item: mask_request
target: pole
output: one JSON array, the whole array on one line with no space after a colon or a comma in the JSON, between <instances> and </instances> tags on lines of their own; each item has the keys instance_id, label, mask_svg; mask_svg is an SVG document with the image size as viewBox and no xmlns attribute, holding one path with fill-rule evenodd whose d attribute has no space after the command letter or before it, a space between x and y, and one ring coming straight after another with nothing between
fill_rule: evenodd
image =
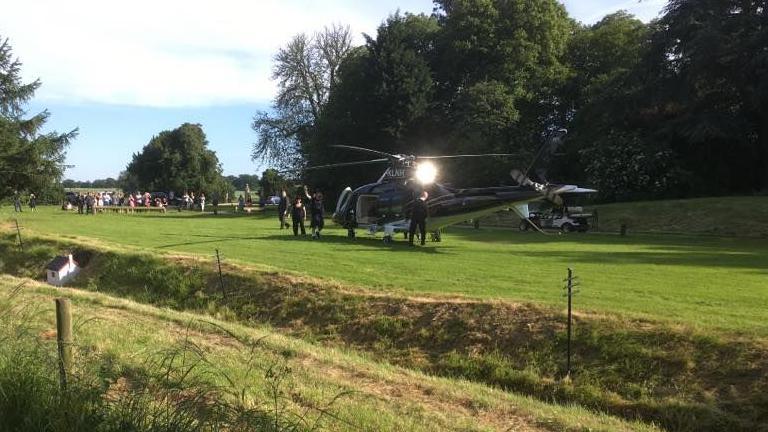
<instances>
[{"instance_id":1,"label":"pole","mask_svg":"<svg viewBox=\"0 0 768 432\"><path fill-rule=\"evenodd\" d=\"M225 288L224 285L222 272L221 268L221 264L219 251L220 250L216 249L216 255L218 271L220 284L220 287L222 294L223 297L226 298Z\"/></svg>"},{"instance_id":2,"label":"pole","mask_svg":"<svg viewBox=\"0 0 768 432\"><path fill-rule=\"evenodd\" d=\"M569 377L571 373L571 352L572 330L572 298L573 280L573 276L572 269L568 267L567 292L568 301L567 334L567 363L566 372Z\"/></svg>"},{"instance_id":3,"label":"pole","mask_svg":"<svg viewBox=\"0 0 768 432\"><path fill-rule=\"evenodd\" d=\"M18 219L15 219L15 223L18 237L19 245L21 252L24 252L23 245L22 237L20 232L20 228L18 223Z\"/></svg>"},{"instance_id":4,"label":"pole","mask_svg":"<svg viewBox=\"0 0 768 432\"><path fill-rule=\"evenodd\" d=\"M67 388L67 376L71 370L72 360L72 352L71 348L72 342L72 326L70 300L65 298L58 298L55 300L56 308L57 334L57 340L59 359L60 385L63 390Z\"/></svg>"}]
</instances>

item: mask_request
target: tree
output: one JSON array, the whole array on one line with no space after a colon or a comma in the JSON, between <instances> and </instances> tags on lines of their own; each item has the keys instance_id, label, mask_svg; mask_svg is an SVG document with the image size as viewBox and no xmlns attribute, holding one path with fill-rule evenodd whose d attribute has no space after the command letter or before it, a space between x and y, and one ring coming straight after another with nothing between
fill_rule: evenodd
<instances>
[{"instance_id":1,"label":"tree","mask_svg":"<svg viewBox=\"0 0 768 432\"><path fill-rule=\"evenodd\" d=\"M367 37L365 46L352 52L341 65L338 84L334 87L304 155L313 164L359 159L357 155L335 151L330 144L355 144L395 153L438 154L527 151L532 155L540 143L547 126L545 114L552 108L555 89L565 80L567 69L561 62L567 39L573 26L562 6L555 0L456 0L436 2L437 12L431 16L394 13L379 27L375 37ZM443 161L443 180L464 186L509 181L509 164L493 160L473 160L471 164ZM335 189L373 177L368 169L346 169L342 172L309 174L312 183Z\"/></svg>"},{"instance_id":2,"label":"tree","mask_svg":"<svg viewBox=\"0 0 768 432\"><path fill-rule=\"evenodd\" d=\"M40 196L48 189L55 188L60 180L64 171L65 149L77 134L77 129L61 134L55 132L41 133L42 128L49 117L48 110L28 117L24 108L41 84L39 80L24 84L20 78L21 62L12 56L12 49L8 40L0 37L0 199L11 195L16 191L24 191L33 192Z\"/></svg>"},{"instance_id":3,"label":"tree","mask_svg":"<svg viewBox=\"0 0 768 432\"><path fill-rule=\"evenodd\" d=\"M584 90L571 99L576 107L569 142L569 154L580 153L583 172L597 184L622 184L623 180L609 166L606 158L613 159L613 166L630 167L637 159L648 165L641 170L630 169L627 173L637 173L636 184L645 184L644 173L652 172L664 189L650 187L654 198L673 196L709 195L766 190L768 185L768 57L765 48L768 37L768 15L761 1L672 0L668 5L663 16L645 29L629 17L616 14L608 17L587 31L592 33L575 36L573 46L582 43L583 50L573 50L577 73L583 81L573 86ZM648 196L639 191L627 194L606 194L611 199L630 199ZM593 169L598 161L604 169ZM616 152L615 148L626 148L625 152ZM658 171L658 166L664 166L665 173Z\"/></svg>"},{"instance_id":4,"label":"tree","mask_svg":"<svg viewBox=\"0 0 768 432\"><path fill-rule=\"evenodd\" d=\"M636 124L638 117L631 111L629 101L648 91L636 73L649 49L650 27L623 10L606 16L592 26L577 26L573 36L569 41L563 60L569 68L569 77L557 91L558 105L552 113L554 122L570 131L564 146L559 150L563 155L554 159L554 174L558 179L573 182L588 182L594 185L612 184L614 170L595 169L595 157L599 157L604 167L608 164L605 158L609 155L618 159L613 161L616 166L630 166L633 152L615 152L612 146L625 138L635 146L645 145L644 135L631 131L630 124ZM631 194L601 192L601 198L627 199ZM602 154L597 147L606 146ZM655 147L651 154L659 153ZM642 148L633 151L645 152ZM622 176L630 176L629 171ZM638 179L638 184L644 183Z\"/></svg>"},{"instance_id":5,"label":"tree","mask_svg":"<svg viewBox=\"0 0 768 432\"><path fill-rule=\"evenodd\" d=\"M439 139L438 134L429 133L433 115L432 110L434 86L430 62L434 52L434 39L439 28L436 19L424 15L402 14L397 13L389 17L378 29L376 38L366 35L366 44L351 51L340 65L337 84L333 88L329 100L318 121L311 140L304 146L306 160L313 165L346 161L360 160L362 155L330 147L335 144L357 145L395 153L418 153L426 151L433 139ZM308 171L303 177L312 187L322 189L330 201L345 187L369 180L381 173L371 174L371 167L351 167L330 172ZM384 170L386 165L379 167Z\"/></svg>"},{"instance_id":6,"label":"tree","mask_svg":"<svg viewBox=\"0 0 768 432\"><path fill-rule=\"evenodd\" d=\"M287 188L288 182L286 178L282 176L275 169L266 169L262 174L259 184L261 189L261 198L266 199L271 196L278 195L281 190Z\"/></svg>"},{"instance_id":7,"label":"tree","mask_svg":"<svg viewBox=\"0 0 768 432\"><path fill-rule=\"evenodd\" d=\"M262 160L283 169L297 168L303 165L303 147L310 139L315 125L337 80L338 67L351 48L351 34L348 26L334 25L311 37L303 33L295 36L287 46L279 50L275 58L273 77L278 83L278 93L273 102L272 112L258 112L253 119L252 128L257 133L257 142L253 145L252 156L253 160Z\"/></svg>"},{"instance_id":8,"label":"tree","mask_svg":"<svg viewBox=\"0 0 768 432\"><path fill-rule=\"evenodd\" d=\"M670 0L653 42L655 72L670 91L665 104L676 108L674 119L666 122L669 128L675 130L685 147L680 149L686 156L686 163L696 168L707 185L717 182L728 190L753 191L757 189L768 190L768 49L768 8L764 0Z\"/></svg>"},{"instance_id":9,"label":"tree","mask_svg":"<svg viewBox=\"0 0 768 432\"><path fill-rule=\"evenodd\" d=\"M244 191L246 188L246 184L250 187L255 187L255 185L259 184L260 178L258 175L241 174L237 176L230 175L225 177L226 181L232 185L236 191Z\"/></svg>"},{"instance_id":10,"label":"tree","mask_svg":"<svg viewBox=\"0 0 768 432\"><path fill-rule=\"evenodd\" d=\"M126 170L125 176L120 175L127 186L134 186L138 189L152 191L173 191L179 193L187 191L204 192L210 194L218 194L223 197L226 192L232 192L233 188L223 179L219 162L215 152L207 148L208 142L200 124L183 123L178 129L161 132L150 140L140 153L135 153ZM134 190L123 185L125 190Z\"/></svg>"}]
</instances>

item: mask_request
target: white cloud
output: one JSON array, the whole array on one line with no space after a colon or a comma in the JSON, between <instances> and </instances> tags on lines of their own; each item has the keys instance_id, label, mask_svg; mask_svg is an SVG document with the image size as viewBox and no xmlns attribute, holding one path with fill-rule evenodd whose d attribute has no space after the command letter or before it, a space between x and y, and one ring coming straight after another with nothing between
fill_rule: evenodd
<instances>
[{"instance_id":1,"label":"white cloud","mask_svg":"<svg viewBox=\"0 0 768 432\"><path fill-rule=\"evenodd\" d=\"M41 78L43 84L35 100L72 103L94 103L165 107L204 106L240 103L265 103L274 96L275 86L270 78L272 58L275 52L296 34L302 32L312 33L331 23L349 24L359 43L363 43L361 33L374 34L377 26L391 13L398 9L414 12L431 12L433 5L431 0L244 0L138 0L117 2L108 0L25 0L5 3L0 20L0 36L9 38L16 54L24 64L22 71L27 80ZM666 0L565 0L565 4L576 18L591 23L608 13L624 7L646 20L658 12Z\"/></svg>"},{"instance_id":2,"label":"white cloud","mask_svg":"<svg viewBox=\"0 0 768 432\"><path fill-rule=\"evenodd\" d=\"M10 38L15 52L24 63L23 72L26 79L42 78L43 84L36 97L44 101L89 102L160 107L197 106L250 102L265 102L273 96L276 87L270 79L273 54L294 35L301 32L312 33L331 23L349 24L359 43L361 32L374 33L376 27L388 14L401 6L398 2L359 2L295 0L291 1L268 0L256 1L135 0L130 2L94 1L27 0L6 5L0 19L0 35ZM404 10L431 11L430 0L401 0L410 2Z\"/></svg>"}]
</instances>

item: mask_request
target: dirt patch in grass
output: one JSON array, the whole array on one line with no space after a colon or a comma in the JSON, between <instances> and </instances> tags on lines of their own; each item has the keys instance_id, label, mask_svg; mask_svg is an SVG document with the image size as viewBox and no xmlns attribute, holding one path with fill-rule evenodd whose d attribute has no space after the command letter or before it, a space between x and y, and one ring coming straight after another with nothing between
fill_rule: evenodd
<instances>
[{"instance_id":1,"label":"dirt patch in grass","mask_svg":"<svg viewBox=\"0 0 768 432\"><path fill-rule=\"evenodd\" d=\"M137 301L210 314L216 317L256 324L269 324L287 333L333 346L356 348L393 363L443 376L463 378L526 394L549 402L572 403L633 420L640 419L676 431L741 431L768 430L768 351L765 340L724 333L710 334L688 328L606 314L581 313L576 316L573 339L573 374L565 380L565 317L561 311L532 304L457 298L396 296L233 264L223 266L224 291L211 261L197 258L124 253L89 248L94 253L90 263L76 281L77 287L119 294ZM3 258L16 265L15 275L32 274L42 252L63 247L60 243L39 241L22 254L5 240L0 243ZM7 272L14 266L5 265L2 270Z\"/></svg>"}]
</instances>

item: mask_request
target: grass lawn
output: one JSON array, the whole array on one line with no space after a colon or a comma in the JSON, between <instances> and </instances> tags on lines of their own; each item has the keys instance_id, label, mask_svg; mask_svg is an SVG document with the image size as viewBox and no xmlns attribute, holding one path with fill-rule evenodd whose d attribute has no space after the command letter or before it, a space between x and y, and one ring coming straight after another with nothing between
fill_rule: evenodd
<instances>
[{"instance_id":1,"label":"grass lawn","mask_svg":"<svg viewBox=\"0 0 768 432\"><path fill-rule=\"evenodd\" d=\"M121 377L107 376L113 384L104 396L118 394L122 378L130 385L135 372L148 368L156 368L159 360L169 361L169 353L182 344L192 348L173 358L176 366L187 375L227 389L234 402L259 407L270 413L278 412L285 418L292 418L290 413L306 416L310 424L318 412L310 407L321 407L343 393L328 409L338 418L325 417L321 423L322 430L347 431L474 431L513 430L527 432L542 431L653 431L658 429L641 423L625 421L573 406L554 405L462 380L439 378L378 362L374 359L351 352L318 346L274 332L265 327L247 327L197 315L156 308L101 294L68 288L58 289L32 281L0 276L0 305L11 303L11 309L22 318L28 335L37 336L48 351L55 352L54 297L69 297L73 300L74 345L102 356ZM10 293L21 281L26 283L18 296L9 297ZM278 380L273 377L276 370L289 371ZM9 325L9 315L0 315L0 324Z\"/></svg>"},{"instance_id":2,"label":"grass lawn","mask_svg":"<svg viewBox=\"0 0 768 432\"><path fill-rule=\"evenodd\" d=\"M474 297L530 300L547 304L563 304L562 283L567 267L573 267L581 280L581 291L575 299L576 309L635 315L708 328L719 328L764 336L768 334L768 240L758 239L671 235L631 235L626 237L604 234L545 235L501 229L450 229L441 242L411 249L400 238L395 245L387 245L360 232L357 240L347 239L345 230L328 228L320 241L297 238L277 228L277 220L270 213L247 216L198 214L189 212L145 215L105 215L86 216L63 212L53 207L43 207L36 213L25 212L19 218L25 234L85 238L116 247L126 246L155 252L200 254L211 257L217 247L226 260L259 265L278 271L294 272L377 290L417 293L461 294ZM0 220L14 217L8 206L0 210Z\"/></svg>"}]
</instances>

